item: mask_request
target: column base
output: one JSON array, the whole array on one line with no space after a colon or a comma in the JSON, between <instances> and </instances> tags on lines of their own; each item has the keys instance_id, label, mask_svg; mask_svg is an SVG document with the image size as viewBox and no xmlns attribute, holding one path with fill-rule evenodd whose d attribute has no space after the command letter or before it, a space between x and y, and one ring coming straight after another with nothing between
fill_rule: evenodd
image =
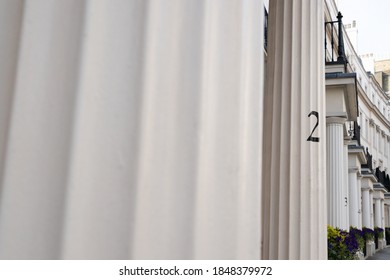
<instances>
[{"instance_id":1,"label":"column base","mask_svg":"<svg viewBox=\"0 0 390 280\"><path fill-rule=\"evenodd\" d=\"M386 240L382 239L378 240L378 250L381 250L385 248L386 246Z\"/></svg>"},{"instance_id":2,"label":"column base","mask_svg":"<svg viewBox=\"0 0 390 280\"><path fill-rule=\"evenodd\" d=\"M364 254L363 252L359 251L356 253L356 259L359 260L364 260L365 259Z\"/></svg>"},{"instance_id":3,"label":"column base","mask_svg":"<svg viewBox=\"0 0 390 280\"><path fill-rule=\"evenodd\" d=\"M373 241L368 241L370 242L366 242L366 256L369 257L373 255L374 255L375 251L375 242Z\"/></svg>"}]
</instances>

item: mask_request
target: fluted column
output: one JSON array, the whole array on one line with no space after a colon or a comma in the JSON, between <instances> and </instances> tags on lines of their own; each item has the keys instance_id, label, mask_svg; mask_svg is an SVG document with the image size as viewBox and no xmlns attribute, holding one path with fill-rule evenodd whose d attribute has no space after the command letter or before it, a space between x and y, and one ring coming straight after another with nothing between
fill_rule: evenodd
<instances>
[{"instance_id":1,"label":"fluted column","mask_svg":"<svg viewBox=\"0 0 390 280\"><path fill-rule=\"evenodd\" d=\"M12 1L0 1L0 28L0 41L0 59L1 63L0 70L0 195L2 186L1 182L5 166L6 149L8 143L7 139L10 131L10 127L9 123L11 118L13 94L15 87L16 75L19 52L19 42L23 20L23 10L25 1L21 0L14 0Z\"/></svg>"},{"instance_id":2,"label":"fluted column","mask_svg":"<svg viewBox=\"0 0 390 280\"><path fill-rule=\"evenodd\" d=\"M350 226L357 227L359 227L359 220L358 222L359 215L358 194L358 185L357 176L358 168L349 168L349 181L348 179L349 185L349 220Z\"/></svg>"},{"instance_id":3,"label":"fluted column","mask_svg":"<svg viewBox=\"0 0 390 280\"><path fill-rule=\"evenodd\" d=\"M12 0L0 2L0 259L259 259L261 255L261 196L263 101L263 0L207 0L119 0L111 1L49 0L25 1Z\"/></svg>"},{"instance_id":4,"label":"fluted column","mask_svg":"<svg viewBox=\"0 0 390 280\"><path fill-rule=\"evenodd\" d=\"M343 195L344 157L344 135L343 126L346 120L345 118L327 118L326 132L327 138L327 186L328 190L327 194L328 204L328 224L335 227L342 228L343 226L343 212L345 203L345 199Z\"/></svg>"},{"instance_id":5,"label":"fluted column","mask_svg":"<svg viewBox=\"0 0 390 280\"><path fill-rule=\"evenodd\" d=\"M374 214L374 206L375 204L373 196L373 191L370 191L370 223L371 227L369 228L374 229L375 222L374 219L375 221Z\"/></svg>"},{"instance_id":6,"label":"fluted column","mask_svg":"<svg viewBox=\"0 0 390 280\"><path fill-rule=\"evenodd\" d=\"M382 210L381 205L381 199L379 198L374 198L375 210L375 217L374 219L375 223L375 227L380 227L382 226L381 221L382 221L382 217L381 210Z\"/></svg>"},{"instance_id":7,"label":"fluted column","mask_svg":"<svg viewBox=\"0 0 390 280\"><path fill-rule=\"evenodd\" d=\"M357 177L357 192L358 210L358 228L361 229L362 229L362 219L363 219L362 217L363 213L362 215L363 210L361 209L363 208L362 203L362 191L361 187L362 183L362 177L360 172L358 172Z\"/></svg>"},{"instance_id":8,"label":"fluted column","mask_svg":"<svg viewBox=\"0 0 390 280\"><path fill-rule=\"evenodd\" d=\"M0 59L2 63L0 69L4 69L8 77L3 82L4 72L0 71L0 170L0 259L47 259L60 258L63 233L65 200L69 175L73 126L81 61L83 29L86 1L52 1L42 0L40 1L0 1ZM3 61L2 53L8 57Z\"/></svg>"},{"instance_id":9,"label":"fluted column","mask_svg":"<svg viewBox=\"0 0 390 280\"><path fill-rule=\"evenodd\" d=\"M390 205L387 205L387 222L386 227L390 227Z\"/></svg>"},{"instance_id":10,"label":"fluted column","mask_svg":"<svg viewBox=\"0 0 390 280\"><path fill-rule=\"evenodd\" d=\"M324 2L320 0L310 1L301 0L293 1L274 0L270 2L269 15L269 44L267 79L265 102L264 161L264 179L263 183L264 193L264 233L263 246L265 259L323 259L327 258L326 247L326 206L325 123L325 110L323 32L324 12L323 8Z\"/></svg>"},{"instance_id":11,"label":"fluted column","mask_svg":"<svg viewBox=\"0 0 390 280\"><path fill-rule=\"evenodd\" d=\"M381 228L384 229L385 227L385 212L384 199L382 199L380 200L381 206Z\"/></svg>"},{"instance_id":12,"label":"fluted column","mask_svg":"<svg viewBox=\"0 0 390 280\"><path fill-rule=\"evenodd\" d=\"M362 226L364 227L371 228L371 219L370 215L371 211L370 198L370 192L368 188L363 188L362 191L362 196L363 200L362 204Z\"/></svg>"},{"instance_id":13,"label":"fluted column","mask_svg":"<svg viewBox=\"0 0 390 280\"><path fill-rule=\"evenodd\" d=\"M390 205L388 205L387 208L387 227L390 227Z\"/></svg>"},{"instance_id":14,"label":"fluted column","mask_svg":"<svg viewBox=\"0 0 390 280\"><path fill-rule=\"evenodd\" d=\"M342 218L341 229L348 230L350 226L349 221L349 197L350 199L349 192L349 177L348 156L348 141L350 141L346 139L345 138L343 147L344 147L343 153L344 159L344 165L343 163L344 170L342 174L343 178L342 191L342 196L344 201L343 203L343 207L341 212Z\"/></svg>"}]
</instances>

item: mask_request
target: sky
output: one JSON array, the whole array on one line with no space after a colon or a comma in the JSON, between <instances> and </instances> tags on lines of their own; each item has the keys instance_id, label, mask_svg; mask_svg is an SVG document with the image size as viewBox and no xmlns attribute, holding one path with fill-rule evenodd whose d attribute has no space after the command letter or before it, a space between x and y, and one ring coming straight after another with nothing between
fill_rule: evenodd
<instances>
[{"instance_id":1,"label":"sky","mask_svg":"<svg viewBox=\"0 0 390 280\"><path fill-rule=\"evenodd\" d=\"M343 24L351 23L356 20L358 31L358 54L367 54L372 53L377 56L390 56L390 0L336 0L339 10L343 15Z\"/></svg>"}]
</instances>

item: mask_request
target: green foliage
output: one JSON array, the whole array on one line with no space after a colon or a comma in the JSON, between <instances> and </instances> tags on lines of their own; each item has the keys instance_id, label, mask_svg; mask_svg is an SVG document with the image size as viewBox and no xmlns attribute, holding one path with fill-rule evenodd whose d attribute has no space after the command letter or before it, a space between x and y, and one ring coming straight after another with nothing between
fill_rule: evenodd
<instances>
[{"instance_id":1,"label":"green foliage","mask_svg":"<svg viewBox=\"0 0 390 280\"><path fill-rule=\"evenodd\" d=\"M384 239L384 229L377 227L375 227L374 230L375 234L375 238L380 239Z\"/></svg>"},{"instance_id":2,"label":"green foliage","mask_svg":"<svg viewBox=\"0 0 390 280\"><path fill-rule=\"evenodd\" d=\"M364 227L363 226L362 232L363 230L363 236L366 242L370 241L374 241L375 239L375 232L372 230L368 228Z\"/></svg>"},{"instance_id":3,"label":"green foliage","mask_svg":"<svg viewBox=\"0 0 390 280\"><path fill-rule=\"evenodd\" d=\"M363 250L365 246L365 241L366 243L364 236L363 231L358 229L359 228L351 227L350 228L350 234L353 234L355 237L357 241L359 250L363 252Z\"/></svg>"},{"instance_id":4,"label":"green foliage","mask_svg":"<svg viewBox=\"0 0 390 280\"><path fill-rule=\"evenodd\" d=\"M356 259L356 253L359 249L360 245L354 233L352 234L340 229L329 226L327 227L328 233L328 260L352 260ZM364 247L364 242L363 245Z\"/></svg>"}]
</instances>

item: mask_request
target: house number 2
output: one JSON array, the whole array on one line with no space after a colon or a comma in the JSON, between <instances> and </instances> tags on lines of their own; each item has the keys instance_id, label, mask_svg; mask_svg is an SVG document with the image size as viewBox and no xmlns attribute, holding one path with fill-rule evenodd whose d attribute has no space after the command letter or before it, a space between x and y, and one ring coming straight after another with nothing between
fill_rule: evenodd
<instances>
[{"instance_id":1,"label":"house number 2","mask_svg":"<svg viewBox=\"0 0 390 280\"><path fill-rule=\"evenodd\" d=\"M319 123L319 113L315 111L311 111L308 116L310 118L312 115L316 117L317 120L315 125L310 135L307 139L307 141L315 142L319 142L319 137L314 137L312 136L314 132L317 128Z\"/></svg>"}]
</instances>

